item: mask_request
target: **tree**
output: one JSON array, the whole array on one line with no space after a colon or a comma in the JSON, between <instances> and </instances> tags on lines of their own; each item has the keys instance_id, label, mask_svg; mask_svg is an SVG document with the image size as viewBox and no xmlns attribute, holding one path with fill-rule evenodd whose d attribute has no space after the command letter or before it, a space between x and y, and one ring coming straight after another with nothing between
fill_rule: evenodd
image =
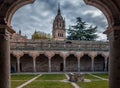
<instances>
[{"instance_id":1,"label":"tree","mask_svg":"<svg viewBox=\"0 0 120 88\"><path fill-rule=\"evenodd\" d=\"M76 20L76 25L70 26L68 30L67 29L68 34L67 39L70 40L88 40L86 41L94 40L98 37L97 34L95 34L97 30L96 31L97 27L98 26L93 27L92 25L88 26L89 25L85 23L87 22L83 22L81 18L79 17L76 18L77 22Z\"/></svg>"}]
</instances>

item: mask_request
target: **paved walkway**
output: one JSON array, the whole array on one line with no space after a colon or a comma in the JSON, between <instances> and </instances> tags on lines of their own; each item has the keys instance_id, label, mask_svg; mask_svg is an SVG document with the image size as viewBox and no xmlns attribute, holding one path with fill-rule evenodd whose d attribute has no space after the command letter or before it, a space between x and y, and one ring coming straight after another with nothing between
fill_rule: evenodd
<instances>
[{"instance_id":1,"label":"paved walkway","mask_svg":"<svg viewBox=\"0 0 120 88\"><path fill-rule=\"evenodd\" d=\"M42 75L40 73L39 75L35 77L21 85L16 88L22 88L30 83Z\"/></svg>"},{"instance_id":2,"label":"paved walkway","mask_svg":"<svg viewBox=\"0 0 120 88\"><path fill-rule=\"evenodd\" d=\"M93 76L102 80L107 80L108 82L108 79L103 78L99 76L91 74L88 74L92 76Z\"/></svg>"},{"instance_id":3,"label":"paved walkway","mask_svg":"<svg viewBox=\"0 0 120 88\"><path fill-rule=\"evenodd\" d=\"M70 82L73 87L76 88L81 88L74 82ZM66 73L65 75L68 80L69 78L69 77Z\"/></svg>"}]
</instances>

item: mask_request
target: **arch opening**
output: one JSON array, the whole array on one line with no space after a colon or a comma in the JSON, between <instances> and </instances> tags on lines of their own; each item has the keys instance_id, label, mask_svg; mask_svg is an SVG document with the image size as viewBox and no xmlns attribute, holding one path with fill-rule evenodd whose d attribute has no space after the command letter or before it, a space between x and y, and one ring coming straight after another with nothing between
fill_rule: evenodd
<instances>
[{"instance_id":1,"label":"arch opening","mask_svg":"<svg viewBox=\"0 0 120 88\"><path fill-rule=\"evenodd\" d=\"M48 19L51 20L55 18L52 18L56 16L54 16L56 13L57 8L56 4L52 4L54 5L51 7L55 8L56 6L56 9L53 9L53 11L49 9L50 6L47 2L48 7L44 7L41 3L42 3L46 4L45 0L44 2L36 0L33 6L35 8L32 8L32 5L26 6L18 11L14 15L11 21L13 22L11 24L12 26L15 30L20 31L18 30L26 31L28 32L27 28L28 30L29 28L29 33L25 34L25 32L23 32L25 36L26 34L28 38L31 38L31 36L36 29L36 31L38 30L44 32L50 33L51 34L51 32L50 32L52 27L52 25L51 21L48 21ZM95 25L98 26L99 29L97 31L99 32L97 32L99 39L97 40L106 40L106 36L104 35L103 34L105 28L106 30L107 23L105 18L103 14L97 9L90 6L85 5L84 1L82 1L84 0L80 1L77 0L75 1L79 3L77 6L73 4L70 5L74 7L75 8L71 10L71 11L69 10L72 8L70 7L66 9L65 8L67 4L62 2L61 10L63 10L63 14L62 12L63 17L65 17L66 21L66 28L70 27L68 26L73 24L74 24L74 23L76 19L76 17L82 16L80 17L83 18L83 20L89 24L91 24L95 26ZM37 7L38 4L41 4L41 7ZM69 0L65 1L70 4L70 1ZM77 9L75 10L78 11L73 13L74 9ZM22 15L18 14L20 13L25 13ZM81 6L83 6L82 9L83 7L82 11L80 8L81 8ZM71 14L70 14L66 11L70 11ZM32 11L36 14L31 14L32 12ZM78 12L82 12L83 13L78 13ZM54 3L56 2L52 2L50 3ZM90 9L92 10L88 10L88 8ZM29 14L29 19L28 17ZM16 19L21 19L19 20ZM74 14L74 18L73 16ZM48 11L49 10L51 11Z\"/></svg>"},{"instance_id":2,"label":"arch opening","mask_svg":"<svg viewBox=\"0 0 120 88\"><path fill-rule=\"evenodd\" d=\"M77 60L78 62L77 58L77 56L76 58L74 54L70 54L66 59L66 71L69 72L77 72L78 70L78 63Z\"/></svg>"},{"instance_id":3,"label":"arch opening","mask_svg":"<svg viewBox=\"0 0 120 88\"><path fill-rule=\"evenodd\" d=\"M16 73L17 71L17 57L12 54L10 54L10 58L11 66L11 73Z\"/></svg>"},{"instance_id":4,"label":"arch opening","mask_svg":"<svg viewBox=\"0 0 120 88\"><path fill-rule=\"evenodd\" d=\"M20 72L33 72L33 58L28 54L24 54L20 59Z\"/></svg>"},{"instance_id":5,"label":"arch opening","mask_svg":"<svg viewBox=\"0 0 120 88\"><path fill-rule=\"evenodd\" d=\"M44 54L40 54L37 58L36 56L36 72L48 72L48 56L47 58Z\"/></svg>"},{"instance_id":6,"label":"arch opening","mask_svg":"<svg viewBox=\"0 0 120 88\"><path fill-rule=\"evenodd\" d=\"M104 71L105 69L105 58L101 55L97 55L94 59L94 71Z\"/></svg>"},{"instance_id":7,"label":"arch opening","mask_svg":"<svg viewBox=\"0 0 120 88\"><path fill-rule=\"evenodd\" d=\"M51 59L51 71L54 72L63 72L63 59L59 54L55 54Z\"/></svg>"},{"instance_id":8,"label":"arch opening","mask_svg":"<svg viewBox=\"0 0 120 88\"><path fill-rule=\"evenodd\" d=\"M80 59L80 71L86 72L84 71L88 72L86 71L91 71L92 64L91 66L92 61L91 57L87 54L83 55Z\"/></svg>"}]
</instances>

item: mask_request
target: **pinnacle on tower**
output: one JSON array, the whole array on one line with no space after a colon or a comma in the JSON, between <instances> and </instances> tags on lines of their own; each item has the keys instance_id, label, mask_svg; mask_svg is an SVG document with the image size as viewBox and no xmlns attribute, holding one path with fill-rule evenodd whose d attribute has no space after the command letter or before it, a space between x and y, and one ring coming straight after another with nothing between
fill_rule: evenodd
<instances>
[{"instance_id":1,"label":"pinnacle on tower","mask_svg":"<svg viewBox=\"0 0 120 88\"><path fill-rule=\"evenodd\" d=\"M36 28L34 33L36 34L37 33Z\"/></svg>"},{"instance_id":2,"label":"pinnacle on tower","mask_svg":"<svg viewBox=\"0 0 120 88\"><path fill-rule=\"evenodd\" d=\"M61 15L60 4L59 2L58 5L58 15Z\"/></svg>"},{"instance_id":3,"label":"pinnacle on tower","mask_svg":"<svg viewBox=\"0 0 120 88\"><path fill-rule=\"evenodd\" d=\"M19 35L21 35L21 30L19 30Z\"/></svg>"}]
</instances>

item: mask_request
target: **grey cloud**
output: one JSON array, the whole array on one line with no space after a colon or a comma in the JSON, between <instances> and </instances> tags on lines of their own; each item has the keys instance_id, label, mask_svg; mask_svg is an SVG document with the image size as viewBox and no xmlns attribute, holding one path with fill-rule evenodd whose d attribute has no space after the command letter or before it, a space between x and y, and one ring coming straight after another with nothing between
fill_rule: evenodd
<instances>
[{"instance_id":1,"label":"grey cloud","mask_svg":"<svg viewBox=\"0 0 120 88\"><path fill-rule=\"evenodd\" d=\"M18 31L20 29L24 31L24 35L26 32L28 36L29 35L33 33L35 29L39 31L42 31L51 33L52 29L52 25L54 17L55 17L57 12L57 6L59 1L61 5L62 14L64 18L65 16L66 22L66 28L68 28L68 26L74 24L76 20L76 16L77 18L78 16L82 17L82 19L91 24L96 25L98 26L100 30L97 32L102 33L105 28L107 24L104 16L102 15L97 16L93 16L94 14L95 13L90 13L84 14L84 12L90 11L90 10L94 12L95 10L96 12L96 8L86 5L85 4L82 0L36 0L35 3L28 5L25 6L19 9L14 15L12 21L12 25L14 29Z\"/></svg>"}]
</instances>

